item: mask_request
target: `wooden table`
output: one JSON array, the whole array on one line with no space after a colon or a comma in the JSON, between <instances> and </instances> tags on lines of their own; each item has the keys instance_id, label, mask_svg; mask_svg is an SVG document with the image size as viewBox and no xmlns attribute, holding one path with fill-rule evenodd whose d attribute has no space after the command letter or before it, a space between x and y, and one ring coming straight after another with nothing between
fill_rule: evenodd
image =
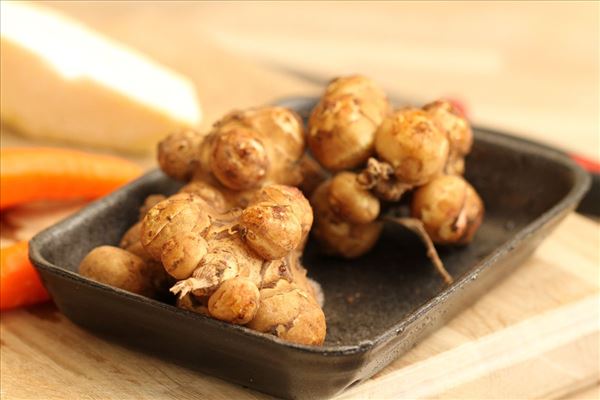
<instances>
[{"instance_id":1,"label":"wooden table","mask_svg":"<svg viewBox=\"0 0 600 400\"><path fill-rule=\"evenodd\" d=\"M598 41L585 31L598 28L597 4L569 5L458 5L377 4L373 5L233 4L121 4L65 2L53 4L105 33L142 50L159 61L190 76L197 84L209 123L230 108L265 103L282 96L317 93L315 82L350 69L371 74L396 94L421 101L443 94L461 94L478 120L512 128L592 156L598 150ZM451 322L374 377L344 393L339 398L532 398L598 398L600 323L599 307L600 231L599 224L576 214L569 216L522 267ZM1 352L0 398L5 399L30 398L169 398L264 399L262 394L206 376L99 339L69 322L51 304L3 313L0 324ZM255 57L255 62L232 55L232 51ZM552 48L534 47L551 40ZM554 68L538 70L549 63ZM291 71L302 71L309 79ZM498 29L509 21L510 28ZM3 143L10 137L3 131Z\"/></svg>"}]
</instances>

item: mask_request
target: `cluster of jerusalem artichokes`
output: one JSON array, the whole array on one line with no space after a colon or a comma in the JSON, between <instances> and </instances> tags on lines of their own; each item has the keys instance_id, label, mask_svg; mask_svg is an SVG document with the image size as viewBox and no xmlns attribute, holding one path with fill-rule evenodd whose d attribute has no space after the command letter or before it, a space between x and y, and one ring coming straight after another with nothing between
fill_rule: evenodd
<instances>
[{"instance_id":1,"label":"cluster of jerusalem artichokes","mask_svg":"<svg viewBox=\"0 0 600 400\"><path fill-rule=\"evenodd\" d=\"M312 112L305 132L303 121L294 111L280 107L262 107L229 113L216 123L208 134L187 130L171 134L158 144L158 163L165 174L186 184L173 196L151 195L140 208L140 220L125 233L119 247L102 246L91 251L81 262L80 271L83 275L136 293L151 296L167 289L176 294L179 307L298 343L320 345L325 340L326 326L319 285L309 279L299 260L310 231L328 253L348 258L358 257L371 249L381 234L383 208L398 201L407 193L412 193L411 218L395 219L419 234L432 250L434 262L447 281L452 280L439 261L432 243L463 244L471 240L482 219L483 204L473 187L462 178L465 157L471 148L472 135L469 123L451 103L438 101L421 108L392 109L383 90L362 75L333 79Z\"/></svg>"},{"instance_id":2,"label":"cluster of jerusalem artichokes","mask_svg":"<svg viewBox=\"0 0 600 400\"><path fill-rule=\"evenodd\" d=\"M431 252L436 252L430 240L437 244L465 244L471 240L483 217L483 203L475 190L462 176L465 166L464 159L471 149L473 138L469 122L451 102L439 100L419 108L392 109L383 91L370 79L360 76L337 78L329 84L310 116L308 126L308 141L311 152L319 163L333 175L321 184L310 197L315 214L314 235L329 253L348 258L357 257L369 251L378 240L382 229L381 209L383 204L387 205L399 202L407 194L412 194L411 218L395 219L424 238ZM435 255L436 266L448 282L452 280Z\"/></svg>"},{"instance_id":3,"label":"cluster of jerusalem artichokes","mask_svg":"<svg viewBox=\"0 0 600 400\"><path fill-rule=\"evenodd\" d=\"M80 273L140 294L149 295L167 287L177 296L177 306L227 322L241 325L297 343L316 345L323 344L326 331L325 317L320 305L319 286L306 277L306 271L300 263L300 256L313 222L313 213L308 201L296 186L302 183L302 158L305 152L305 138L303 123L296 113L280 107L264 107L229 114L215 124L212 131L206 135L190 130L174 133L158 144L158 159L161 169L173 179L188 182L173 196L151 195L140 209L140 220L125 233L119 247L104 246L93 250L81 261Z\"/></svg>"}]
</instances>

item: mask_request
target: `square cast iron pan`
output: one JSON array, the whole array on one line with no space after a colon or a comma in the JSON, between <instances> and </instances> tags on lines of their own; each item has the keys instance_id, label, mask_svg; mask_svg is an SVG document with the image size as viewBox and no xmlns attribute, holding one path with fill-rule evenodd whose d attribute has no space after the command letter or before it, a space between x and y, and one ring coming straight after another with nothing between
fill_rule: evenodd
<instances>
[{"instance_id":1,"label":"square cast iron pan","mask_svg":"<svg viewBox=\"0 0 600 400\"><path fill-rule=\"evenodd\" d=\"M589 185L589 176L563 153L535 143L482 129L476 129L474 149L467 162L467 178L475 186L485 202L487 216L473 243L463 248L440 248L440 255L456 282L449 287L445 287L426 258L420 242L401 228L387 227L381 240L371 253L357 260L344 261L319 255L311 242L303 259L310 275L322 284L326 300L324 309L329 328L324 347L295 345L276 338L179 309L168 303L150 299L98 283L78 275L77 267L84 255L96 246L117 243L124 231L136 221L139 206L148 194L175 192L180 185L157 171L153 171L111 195L97 201L71 217L37 235L30 243L30 256L58 308L70 319L85 328L129 346L218 377L280 397L303 399L327 398L373 375L470 304L516 268L563 218L576 207ZM282 103L306 115L315 99L290 99Z\"/></svg>"}]
</instances>

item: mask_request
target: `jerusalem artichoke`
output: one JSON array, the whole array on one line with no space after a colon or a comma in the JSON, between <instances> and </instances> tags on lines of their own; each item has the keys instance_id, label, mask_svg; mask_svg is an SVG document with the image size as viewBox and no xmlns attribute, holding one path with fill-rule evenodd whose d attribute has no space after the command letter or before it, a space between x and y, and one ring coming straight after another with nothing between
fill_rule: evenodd
<instances>
[{"instance_id":1,"label":"jerusalem artichoke","mask_svg":"<svg viewBox=\"0 0 600 400\"><path fill-rule=\"evenodd\" d=\"M239 194L237 198L237 204L245 208L240 219L241 234L247 245L263 258L269 260L282 257L294 249L302 249L306 243L313 221L313 212L308 201L297 188L281 185L270 184L265 186L259 190Z\"/></svg>"},{"instance_id":2,"label":"jerusalem artichoke","mask_svg":"<svg viewBox=\"0 0 600 400\"><path fill-rule=\"evenodd\" d=\"M356 173L348 172L340 172L331 179L331 185L329 189L329 203L335 214L352 223L361 224L372 222L378 217L380 210L380 202L372 193L361 186L358 181Z\"/></svg>"},{"instance_id":3,"label":"jerusalem artichoke","mask_svg":"<svg viewBox=\"0 0 600 400\"><path fill-rule=\"evenodd\" d=\"M208 310L210 315L217 319L241 325L246 324L254 319L258 311L260 295L258 288L252 280L242 277L237 277L224 281L214 293L210 297L208 303Z\"/></svg>"},{"instance_id":4,"label":"jerusalem artichoke","mask_svg":"<svg viewBox=\"0 0 600 400\"><path fill-rule=\"evenodd\" d=\"M138 294L152 297L154 294L154 289L151 279L151 274L148 267L141 258L125 250L111 246L101 246L94 249L84 257L80 264L79 269L80 274L96 281Z\"/></svg>"},{"instance_id":5,"label":"jerusalem artichoke","mask_svg":"<svg viewBox=\"0 0 600 400\"><path fill-rule=\"evenodd\" d=\"M306 152L303 123L296 113L281 107L263 107L231 112L218 121L207 135L187 130L172 134L158 145L158 163L168 176L187 183L173 196L151 195L140 208L140 220L125 233L120 244L121 249L111 248L110 254L115 253L115 276L106 277L98 269L95 254L110 251L96 248L82 263L82 272L137 293L153 293L168 282L178 307L294 342L313 345L323 344L326 332L326 321L315 289L300 262L300 256L314 221L313 236L322 243L326 252L348 258L358 257L373 248L381 234L384 219L407 227L417 234L427 246L429 256L446 282L453 281L443 266L433 244L463 244L471 240L483 217L483 204L473 187L460 176L473 141L471 127L462 114L447 101L437 101L420 108L408 108L391 111L385 93L369 79L361 76L352 76L332 80L310 115L307 140L315 160ZM386 203L396 203L409 191L414 191L411 208L412 218L384 217ZM300 190L292 186L299 186L311 199L310 205ZM330 178L321 166L334 173Z\"/></svg>"},{"instance_id":6,"label":"jerusalem artichoke","mask_svg":"<svg viewBox=\"0 0 600 400\"><path fill-rule=\"evenodd\" d=\"M373 153L375 134L376 130L388 111L389 105L384 92L370 79L360 76L351 76L333 80L328 86L320 101L310 115L308 131L308 143L313 154L322 166L332 171L336 171L358 167L365 162Z\"/></svg>"},{"instance_id":7,"label":"jerusalem artichoke","mask_svg":"<svg viewBox=\"0 0 600 400\"><path fill-rule=\"evenodd\" d=\"M307 278L305 269L299 263L299 253L293 252L282 259L269 262L263 267L260 291L260 305L254 319L248 324L249 328L262 332L273 334L285 340L303 344L316 345L322 344L326 333L326 326L325 317L319 304L317 294Z\"/></svg>"},{"instance_id":8,"label":"jerusalem artichoke","mask_svg":"<svg viewBox=\"0 0 600 400\"><path fill-rule=\"evenodd\" d=\"M198 152L205 136L189 128L185 130L173 133L158 144L157 159L160 168L168 175L174 179L184 181L191 179L197 167L198 161Z\"/></svg>"},{"instance_id":9,"label":"jerusalem artichoke","mask_svg":"<svg viewBox=\"0 0 600 400\"><path fill-rule=\"evenodd\" d=\"M465 244L471 241L482 220L484 211L483 202L473 187L463 177L451 175L438 177L415 191L412 203L412 215L422 221L427 232L434 242L440 244Z\"/></svg>"},{"instance_id":10,"label":"jerusalem artichoke","mask_svg":"<svg viewBox=\"0 0 600 400\"><path fill-rule=\"evenodd\" d=\"M315 223L313 231L314 236L321 244L326 253L347 258L355 258L368 252L376 244L382 229L382 223L374 219L365 223L359 223L351 222L332 206L332 181L330 180L320 185L310 198L315 214ZM338 210L357 210L356 204L363 202L358 198L341 198L349 202L341 207L338 201ZM368 203L372 201L371 195L362 193ZM360 215L365 220L365 215Z\"/></svg>"},{"instance_id":11,"label":"jerusalem artichoke","mask_svg":"<svg viewBox=\"0 0 600 400\"><path fill-rule=\"evenodd\" d=\"M465 157L472 148L473 136L469 123L461 112L450 101L440 100L428 104L421 108L403 108L391 112L384 93L365 77L352 76L335 79L326 88L320 100L312 111L309 121L308 141L311 151L322 166L338 174L317 186L310 196L315 215L314 237L322 244L325 252L351 258L364 254L374 246L381 232L381 202L398 203L407 192L415 191L412 208L413 219L399 218L382 218L403 225L419 235L428 247L428 254L445 281L450 282L451 278L444 269L432 243L462 243L470 241L481 221L484 207L476 192L464 179L447 177L446 175L462 175L465 167Z\"/></svg>"},{"instance_id":12,"label":"jerusalem artichoke","mask_svg":"<svg viewBox=\"0 0 600 400\"><path fill-rule=\"evenodd\" d=\"M193 193L178 193L152 207L144 217L141 227L142 246L154 259L160 260L169 274L178 279L170 290L179 296L178 303L180 307L205 314L230 323L246 325L253 329L277 335L281 338L307 344L321 344L325 336L325 319L312 288L306 279L304 269L300 266L298 248L310 229L312 222L312 212L309 204L298 189L281 185L268 185L252 193L246 209L232 209L223 213ZM271 306L277 298L269 299L276 285L279 295L291 299ZM208 186L200 185L203 194Z\"/></svg>"},{"instance_id":13,"label":"jerusalem artichoke","mask_svg":"<svg viewBox=\"0 0 600 400\"><path fill-rule=\"evenodd\" d=\"M400 182L416 186L427 183L436 176L442 173L447 161L449 148L448 138L429 117L427 113L419 109L408 108L396 111L386 118L378 128L375 138L375 149L379 157L394 168L394 175Z\"/></svg>"},{"instance_id":14,"label":"jerusalem artichoke","mask_svg":"<svg viewBox=\"0 0 600 400\"><path fill-rule=\"evenodd\" d=\"M267 182L296 185L303 181L298 163L304 152L305 147L304 130L300 117L292 111L281 107L261 107L230 113L214 124L212 131L205 136L189 131L174 134L164 139L158 146L158 159L163 171L174 179L188 181L192 178L210 183L215 181L230 189L241 190L256 188Z\"/></svg>"},{"instance_id":15,"label":"jerusalem artichoke","mask_svg":"<svg viewBox=\"0 0 600 400\"><path fill-rule=\"evenodd\" d=\"M464 157L470 152L473 141L473 134L469 123L459 109L449 101L445 100L438 100L424 106L423 109L429 114L432 119L446 135L449 141L449 154L448 161L445 172L449 174L457 174L462 175L464 172Z\"/></svg>"}]
</instances>

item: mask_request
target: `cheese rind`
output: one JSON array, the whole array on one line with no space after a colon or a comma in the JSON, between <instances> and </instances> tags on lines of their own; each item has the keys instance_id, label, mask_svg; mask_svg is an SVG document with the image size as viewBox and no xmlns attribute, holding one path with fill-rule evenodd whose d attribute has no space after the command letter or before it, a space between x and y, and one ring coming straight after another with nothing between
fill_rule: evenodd
<instances>
[{"instance_id":1,"label":"cheese rind","mask_svg":"<svg viewBox=\"0 0 600 400\"><path fill-rule=\"evenodd\" d=\"M3 123L30 137L53 139L136 152L153 149L157 141L176 129L199 126L201 112L193 84L185 78L153 62L144 56L97 34L83 26L49 10L28 3L14 2L1 2L0 19L1 44L0 72L0 112Z\"/></svg>"}]
</instances>

